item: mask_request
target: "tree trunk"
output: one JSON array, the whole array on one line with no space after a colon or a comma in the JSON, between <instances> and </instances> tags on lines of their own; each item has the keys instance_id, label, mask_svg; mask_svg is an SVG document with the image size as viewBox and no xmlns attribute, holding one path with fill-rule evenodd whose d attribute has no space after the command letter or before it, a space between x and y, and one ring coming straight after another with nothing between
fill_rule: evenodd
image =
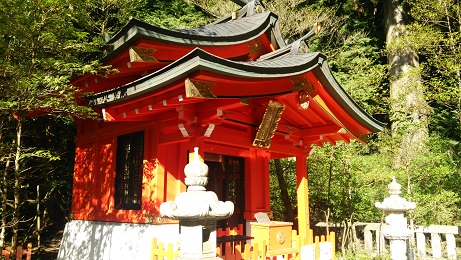
<instances>
[{"instance_id":1,"label":"tree trunk","mask_svg":"<svg viewBox=\"0 0 461 260\"><path fill-rule=\"evenodd\" d=\"M16 141L15 143L16 147L16 151L14 163L14 197L13 214L12 221L13 227L12 248L16 248L18 241L19 217L20 195L20 167L21 151L22 153L21 147L22 125L22 119L20 116L17 120L16 133Z\"/></svg>"},{"instance_id":2,"label":"tree trunk","mask_svg":"<svg viewBox=\"0 0 461 260\"><path fill-rule=\"evenodd\" d=\"M349 236L349 231L348 226L346 221L344 221L342 222L343 226L343 231L341 237L341 251L343 258L346 254L347 237Z\"/></svg>"},{"instance_id":3,"label":"tree trunk","mask_svg":"<svg viewBox=\"0 0 461 260\"><path fill-rule=\"evenodd\" d=\"M41 248L41 215L40 202L41 204L40 197L40 185L37 185L37 189L36 206L37 222L36 224L37 240L37 250L40 254Z\"/></svg>"},{"instance_id":4,"label":"tree trunk","mask_svg":"<svg viewBox=\"0 0 461 260\"><path fill-rule=\"evenodd\" d=\"M4 247L5 236L6 230L6 220L7 222L5 211L6 213L7 199L7 189L8 171L10 163L9 156L6 157L5 167L2 176L2 181L0 182L0 186L1 208L1 213L2 211L1 218L0 239L0 248ZM1 142L3 138L2 131L0 131L0 142ZM0 126L0 130L3 130L3 120Z\"/></svg>"},{"instance_id":5,"label":"tree trunk","mask_svg":"<svg viewBox=\"0 0 461 260\"><path fill-rule=\"evenodd\" d=\"M388 48L387 53L388 63L390 67L389 75L390 81L390 87L392 132L393 138L400 141L400 143L395 162L395 167L407 167L425 146L425 142L428 136L428 116L430 110L424 96L426 88L422 85L418 55L410 48L406 38L407 32L406 25L407 21L406 12L401 0L387 0L385 13L386 27L386 43Z\"/></svg>"},{"instance_id":6,"label":"tree trunk","mask_svg":"<svg viewBox=\"0 0 461 260\"><path fill-rule=\"evenodd\" d=\"M7 212L7 194L8 188L7 184L8 178L8 171L12 160L8 159L7 160L5 164L5 168L3 172L2 184L0 188L2 210L1 219L0 241L0 248L4 247L5 236L6 232L7 221L7 217L5 213Z\"/></svg>"},{"instance_id":7,"label":"tree trunk","mask_svg":"<svg viewBox=\"0 0 461 260\"><path fill-rule=\"evenodd\" d=\"M281 194L281 197L284 204L286 220L290 222L296 223L295 218L295 212L292 206L292 203L288 193L288 187L285 180L282 167L280 161L280 159L274 159L274 163L277 177Z\"/></svg>"}]
</instances>

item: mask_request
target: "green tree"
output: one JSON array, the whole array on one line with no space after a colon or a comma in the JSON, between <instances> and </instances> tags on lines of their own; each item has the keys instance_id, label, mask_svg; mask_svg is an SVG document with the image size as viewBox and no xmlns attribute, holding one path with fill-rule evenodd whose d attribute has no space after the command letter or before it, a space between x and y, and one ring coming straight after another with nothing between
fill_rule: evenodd
<instances>
[{"instance_id":1,"label":"green tree","mask_svg":"<svg viewBox=\"0 0 461 260\"><path fill-rule=\"evenodd\" d=\"M210 15L205 14L194 5L183 0L162 1L158 0L146 0L142 8L136 12L136 17L146 22L162 27L175 29L188 28L197 28L208 24L211 22ZM211 4L215 1L208 1L207 4Z\"/></svg>"},{"instance_id":2,"label":"green tree","mask_svg":"<svg viewBox=\"0 0 461 260\"><path fill-rule=\"evenodd\" d=\"M422 81L426 88L426 97L433 110L429 123L429 129L431 136L427 148L411 167L415 184L413 185L414 199L420 205L415 212L416 220L422 223L456 223L456 216L459 216L459 202L460 194L459 189L453 189L453 185L458 185L460 177L458 147L460 126L461 86L460 61L461 33L460 25L461 5L456 1L417 1L410 0L406 1L410 8L409 14L413 21L408 27L409 32L404 39L413 50L421 57Z\"/></svg>"},{"instance_id":3,"label":"green tree","mask_svg":"<svg viewBox=\"0 0 461 260\"><path fill-rule=\"evenodd\" d=\"M296 224L295 217L297 213L296 190L296 161L292 158L285 159L275 159L270 161L270 202L271 212L274 220L294 222L294 228L296 228Z\"/></svg>"},{"instance_id":4,"label":"green tree","mask_svg":"<svg viewBox=\"0 0 461 260\"><path fill-rule=\"evenodd\" d=\"M374 206L374 202L382 200L384 189L391 178L388 174L383 174L383 169L386 170L385 158L376 154L372 154L368 146L364 146L356 142L352 142L348 144L342 142L335 145L326 145L320 149L318 146L308 159L309 171L309 186L310 214L312 223L325 222L327 227L331 224L340 224L344 227L341 233L341 247L344 253L347 245L352 244L354 236L352 227L355 222L372 221L380 221L381 213L376 210Z\"/></svg>"},{"instance_id":5,"label":"green tree","mask_svg":"<svg viewBox=\"0 0 461 260\"><path fill-rule=\"evenodd\" d=\"M459 143L435 136L431 136L428 143L429 150L424 151L422 155L415 160L410 169L412 173L412 181L410 185L412 185L412 199L418 204L413 214L417 224L424 225L434 224L445 225L459 225L461 213L461 196L459 189L461 183L460 172L460 150Z\"/></svg>"},{"instance_id":6,"label":"green tree","mask_svg":"<svg viewBox=\"0 0 461 260\"><path fill-rule=\"evenodd\" d=\"M221 18L229 15L233 12L238 10L241 7L232 1L228 0L206 1L208 0L187 0L188 2L193 4L197 6L202 9L205 13L209 14L215 18Z\"/></svg>"},{"instance_id":7,"label":"green tree","mask_svg":"<svg viewBox=\"0 0 461 260\"><path fill-rule=\"evenodd\" d=\"M422 83L419 58L411 43L411 38L407 37L409 33L407 26L410 23L408 15L408 6L401 1L387 0L385 4L386 46L387 59L389 66L391 119L392 123L392 132L393 136L400 144L396 159L395 166L406 168L410 164L412 160L418 157L420 152L426 148L425 146L428 136L428 120L430 109L425 98L426 86Z\"/></svg>"},{"instance_id":8,"label":"green tree","mask_svg":"<svg viewBox=\"0 0 461 260\"><path fill-rule=\"evenodd\" d=\"M411 42L411 46L422 58L423 83L427 86L428 90L426 94L430 103L434 110L433 115L430 120L430 130L448 138L455 140L460 140L459 132L461 119L460 115L461 107L461 65L460 61L461 41L461 29L459 25L461 21L461 5L459 2L450 0L436 1L418 1L408 0L407 2L411 7L410 14L413 20L409 28L408 42Z\"/></svg>"},{"instance_id":9,"label":"green tree","mask_svg":"<svg viewBox=\"0 0 461 260\"><path fill-rule=\"evenodd\" d=\"M97 57L106 40L117 31L133 16L149 19L158 16L157 21L165 22L161 26L170 26L185 25L195 21L197 25L207 18L188 3L174 0L174 6L170 8L171 1L148 0L144 1L121 0L97 1L89 0L81 1L71 0L17 1L5 0L0 3L0 18L3 22L0 26L0 53L5 54L0 57L0 153L2 178L0 184L2 226L0 241L3 245L5 236L12 236L14 248L18 242L21 229L29 234L34 225L31 221L40 217L58 222L54 217L59 216L64 219L70 205L74 147L71 133L75 131L71 119L90 118L95 115L91 109L79 105L82 90L68 84L71 79L80 75L91 73L103 76L107 73L115 73L88 57ZM63 214L48 214L52 211L56 213L56 205L57 201ZM41 195L37 198L36 186L40 186ZM38 201L46 208L39 208L35 208ZM169 12L161 13L168 8Z\"/></svg>"},{"instance_id":10,"label":"green tree","mask_svg":"<svg viewBox=\"0 0 461 260\"><path fill-rule=\"evenodd\" d=\"M66 0L69 10L66 20L72 22L74 27L80 29L87 34L86 37L90 37L92 41L100 47L104 44L104 39L107 40L132 17L136 15L138 10L142 10L147 1L119 0L107 0L103 1L85 0Z\"/></svg>"},{"instance_id":11,"label":"green tree","mask_svg":"<svg viewBox=\"0 0 461 260\"><path fill-rule=\"evenodd\" d=\"M4 165L3 172L5 177L12 176L14 181L12 189L6 189L8 182L3 182L3 190L11 190L13 194L13 202L11 219L13 248L17 245L19 227L21 220L21 208L23 204L22 188L26 185L24 181L25 176L32 174L32 168L27 166L29 160L36 158L57 159L58 155L34 145L25 146L24 137L28 136L34 128L34 124L30 124L35 115L60 114L71 115L78 118L85 118L90 116L94 113L88 108L77 105L78 89L68 84L71 77L87 73L95 73L103 70L97 63L83 64L79 58L94 51L94 42L87 37L88 33L74 27L71 17L74 13L70 2L48 0L50 1L1 1L0 6L0 19L4 21L0 27L0 52L4 54L0 58L0 106L2 121L11 123L15 127L2 128L3 141L14 145L10 149L2 150L2 156ZM12 115L16 120L11 120ZM2 207L2 211L8 210ZM7 202L3 201L2 206Z\"/></svg>"}]
</instances>

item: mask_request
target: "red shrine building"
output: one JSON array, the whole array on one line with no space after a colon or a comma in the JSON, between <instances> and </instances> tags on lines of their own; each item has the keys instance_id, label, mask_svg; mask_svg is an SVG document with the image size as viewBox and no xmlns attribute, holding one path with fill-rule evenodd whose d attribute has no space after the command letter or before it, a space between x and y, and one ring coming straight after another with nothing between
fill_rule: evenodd
<instances>
[{"instance_id":1,"label":"red shrine building","mask_svg":"<svg viewBox=\"0 0 461 260\"><path fill-rule=\"evenodd\" d=\"M247 227L257 212L270 212L269 163L270 159L296 157L298 216L299 235L306 235L309 227L308 178L306 159L314 145L354 140L365 142L369 134L382 130L383 125L368 114L354 102L335 79L328 66L327 59L322 53L310 52L305 37L290 44L285 43L280 32L277 15L266 11L258 1L252 1L233 14L205 27L193 29L167 30L133 19L109 41L111 48L105 51L101 62L119 71L106 76L88 75L76 79L71 83L92 94L86 96L86 103L100 114L100 120L77 120L76 151L71 221L66 225L58 259L136 259L148 259L151 241L154 237L167 242L174 242L178 232L177 223L160 217L159 208L163 202L174 200L177 194L186 190L184 182L184 169L195 146L199 148L200 155L209 168L207 190L214 191L221 201L233 201L235 209L231 218L218 222L219 227L243 225Z\"/></svg>"}]
</instances>

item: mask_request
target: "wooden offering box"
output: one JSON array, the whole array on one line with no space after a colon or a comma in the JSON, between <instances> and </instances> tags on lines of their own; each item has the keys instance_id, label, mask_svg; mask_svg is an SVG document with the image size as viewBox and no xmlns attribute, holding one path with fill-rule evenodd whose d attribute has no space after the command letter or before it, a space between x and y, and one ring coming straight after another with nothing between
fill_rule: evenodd
<instances>
[{"instance_id":1,"label":"wooden offering box","mask_svg":"<svg viewBox=\"0 0 461 260\"><path fill-rule=\"evenodd\" d=\"M286 222L272 221L269 223L256 223L258 222L251 223L251 236L255 238L252 241L252 243L257 243L262 246L264 240L268 244L267 255L270 256L278 255L293 252L295 249L292 248L292 222Z\"/></svg>"}]
</instances>

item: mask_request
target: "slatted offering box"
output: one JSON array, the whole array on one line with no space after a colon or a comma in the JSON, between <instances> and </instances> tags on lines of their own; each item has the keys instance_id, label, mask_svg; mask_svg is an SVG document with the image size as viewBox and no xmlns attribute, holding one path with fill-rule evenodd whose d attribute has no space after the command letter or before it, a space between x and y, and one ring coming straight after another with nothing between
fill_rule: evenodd
<instances>
[{"instance_id":1,"label":"slatted offering box","mask_svg":"<svg viewBox=\"0 0 461 260\"><path fill-rule=\"evenodd\" d=\"M261 246L264 240L268 246L267 251L267 255L270 256L285 254L294 252L296 250L292 246L292 227L293 223L291 222L270 221L266 213L256 213L255 216L258 222L251 222L251 236L255 238L252 241L252 243L259 243Z\"/></svg>"}]
</instances>

